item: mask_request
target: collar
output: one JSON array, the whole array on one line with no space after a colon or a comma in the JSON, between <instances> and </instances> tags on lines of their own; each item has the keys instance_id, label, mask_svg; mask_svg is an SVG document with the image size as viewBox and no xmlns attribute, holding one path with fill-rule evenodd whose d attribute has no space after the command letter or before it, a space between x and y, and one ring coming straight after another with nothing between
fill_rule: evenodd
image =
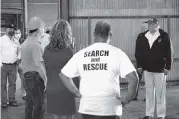
<instances>
[{"instance_id":1,"label":"collar","mask_svg":"<svg viewBox=\"0 0 179 119\"><path fill-rule=\"evenodd\" d=\"M4 37L9 39L10 40L11 40L9 36L6 34L5 33Z\"/></svg>"},{"instance_id":2,"label":"collar","mask_svg":"<svg viewBox=\"0 0 179 119\"><path fill-rule=\"evenodd\" d=\"M150 34L152 33L149 31L144 35L147 37L157 37L161 35L158 29L154 34Z\"/></svg>"}]
</instances>

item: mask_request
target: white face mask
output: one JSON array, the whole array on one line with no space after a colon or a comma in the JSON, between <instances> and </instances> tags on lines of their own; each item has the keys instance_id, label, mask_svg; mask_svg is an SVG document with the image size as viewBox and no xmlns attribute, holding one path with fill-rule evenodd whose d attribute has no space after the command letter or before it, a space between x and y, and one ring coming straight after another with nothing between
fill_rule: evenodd
<instances>
[{"instance_id":1,"label":"white face mask","mask_svg":"<svg viewBox=\"0 0 179 119\"><path fill-rule=\"evenodd\" d=\"M38 42L41 43L42 43L42 41L44 37L45 32L43 31L45 31L44 27L40 27L42 28L39 28L38 35Z\"/></svg>"},{"instance_id":2,"label":"white face mask","mask_svg":"<svg viewBox=\"0 0 179 119\"><path fill-rule=\"evenodd\" d=\"M19 33L17 34L15 34L14 36L18 41L21 37L21 34Z\"/></svg>"},{"instance_id":3,"label":"white face mask","mask_svg":"<svg viewBox=\"0 0 179 119\"><path fill-rule=\"evenodd\" d=\"M41 26L40 31L42 39L43 38L45 33L45 26Z\"/></svg>"}]
</instances>

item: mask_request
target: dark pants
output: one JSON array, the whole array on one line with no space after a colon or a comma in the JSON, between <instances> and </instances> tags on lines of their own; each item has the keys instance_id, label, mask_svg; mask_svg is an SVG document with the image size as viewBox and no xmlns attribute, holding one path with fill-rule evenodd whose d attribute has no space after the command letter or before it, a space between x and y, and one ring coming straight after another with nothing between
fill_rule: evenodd
<instances>
[{"instance_id":1,"label":"dark pants","mask_svg":"<svg viewBox=\"0 0 179 119\"><path fill-rule=\"evenodd\" d=\"M35 72L28 72L24 74L25 83L27 100L26 101L25 118L26 119L42 119L45 112L45 102L44 104L45 99L45 95L44 90L45 88L43 80L40 76L39 73Z\"/></svg>"},{"instance_id":2,"label":"dark pants","mask_svg":"<svg viewBox=\"0 0 179 119\"><path fill-rule=\"evenodd\" d=\"M83 119L121 119L119 117L115 116L98 116L90 115L82 114Z\"/></svg>"},{"instance_id":3,"label":"dark pants","mask_svg":"<svg viewBox=\"0 0 179 119\"><path fill-rule=\"evenodd\" d=\"M8 88L8 92L9 102L11 102L15 101L16 85L17 68L17 64L15 63L13 64L2 64L1 71L1 100L2 104L6 104L8 100L7 99L7 79L9 84Z\"/></svg>"},{"instance_id":4,"label":"dark pants","mask_svg":"<svg viewBox=\"0 0 179 119\"><path fill-rule=\"evenodd\" d=\"M134 99L137 99L138 98L138 94L139 88L142 78L142 75L144 74L138 73L139 79L138 88L135 96Z\"/></svg>"},{"instance_id":5,"label":"dark pants","mask_svg":"<svg viewBox=\"0 0 179 119\"><path fill-rule=\"evenodd\" d=\"M25 92L25 87L24 80L24 76L22 68L18 65L17 70L19 74L21 81L21 93L24 94Z\"/></svg>"}]
</instances>

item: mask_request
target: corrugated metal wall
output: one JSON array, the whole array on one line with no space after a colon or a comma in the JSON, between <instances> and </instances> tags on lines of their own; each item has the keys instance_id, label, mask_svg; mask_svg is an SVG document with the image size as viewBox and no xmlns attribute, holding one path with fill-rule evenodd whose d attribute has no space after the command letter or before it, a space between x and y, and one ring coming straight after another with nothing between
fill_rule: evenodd
<instances>
[{"instance_id":1,"label":"corrugated metal wall","mask_svg":"<svg viewBox=\"0 0 179 119\"><path fill-rule=\"evenodd\" d=\"M88 46L88 20L86 19L73 19L75 20L71 20L70 22L72 26L73 36L74 34L75 40L75 51L79 51L77 50L84 48Z\"/></svg>"},{"instance_id":2,"label":"corrugated metal wall","mask_svg":"<svg viewBox=\"0 0 179 119\"><path fill-rule=\"evenodd\" d=\"M32 17L37 16L44 20L45 24L46 22L47 27L49 27L53 25L54 21L56 21L58 18L58 0L28 0L28 19L29 21Z\"/></svg>"},{"instance_id":3,"label":"corrugated metal wall","mask_svg":"<svg viewBox=\"0 0 179 119\"><path fill-rule=\"evenodd\" d=\"M171 18L170 21L170 37L172 41L174 49L174 62L171 70L168 76L167 80L179 80L179 46L178 48L179 44L179 18Z\"/></svg>"},{"instance_id":4,"label":"corrugated metal wall","mask_svg":"<svg viewBox=\"0 0 179 119\"><path fill-rule=\"evenodd\" d=\"M179 18L171 18L170 21L170 37L173 43L173 46L175 50L174 56L175 58L179 58Z\"/></svg>"},{"instance_id":5,"label":"corrugated metal wall","mask_svg":"<svg viewBox=\"0 0 179 119\"><path fill-rule=\"evenodd\" d=\"M174 46L175 54L175 59L179 58L179 48L176 46L179 46L179 39L178 41L179 35L179 0L69 0L69 6L70 22L72 26L74 35L76 39L76 45L75 52L89 45L89 43L93 43L93 32L96 22L101 20L106 21L110 23L112 27L113 36L112 39L111 44L122 49L128 55L131 60L135 60L134 56L135 46L135 41L138 35L141 31L141 26L142 22L148 20L149 16L153 16L157 15L161 28L170 33L171 38ZM175 62L167 80L172 80L179 79L178 70L179 72L179 62ZM168 15L172 16L172 18L167 18Z\"/></svg>"},{"instance_id":6,"label":"corrugated metal wall","mask_svg":"<svg viewBox=\"0 0 179 119\"><path fill-rule=\"evenodd\" d=\"M123 15L127 16L142 15L178 15L179 7L179 1L177 0L70 0L70 16L99 16L103 15L108 16L114 16Z\"/></svg>"},{"instance_id":7,"label":"corrugated metal wall","mask_svg":"<svg viewBox=\"0 0 179 119\"><path fill-rule=\"evenodd\" d=\"M5 9L7 8L10 9L8 8L15 9L22 9L22 5L21 0L1 0L1 9Z\"/></svg>"}]
</instances>

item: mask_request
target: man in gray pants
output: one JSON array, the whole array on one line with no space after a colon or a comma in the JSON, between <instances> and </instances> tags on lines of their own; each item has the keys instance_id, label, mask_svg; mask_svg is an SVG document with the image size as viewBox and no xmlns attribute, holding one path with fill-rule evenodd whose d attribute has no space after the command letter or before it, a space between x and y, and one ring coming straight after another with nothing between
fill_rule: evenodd
<instances>
[{"instance_id":1,"label":"man in gray pants","mask_svg":"<svg viewBox=\"0 0 179 119\"><path fill-rule=\"evenodd\" d=\"M8 90L9 106L18 106L18 105L15 99L16 85L16 84L17 66L20 60L20 52L18 52L18 47L14 40L14 32L16 28L12 25L9 25L6 29L6 34L2 37L1 38L0 50L1 50L0 54L2 66L1 67L1 101L2 105L1 106L2 108L6 108L8 105L7 106L8 101L7 96L7 80L8 78L9 87L8 85Z\"/></svg>"},{"instance_id":2,"label":"man in gray pants","mask_svg":"<svg viewBox=\"0 0 179 119\"><path fill-rule=\"evenodd\" d=\"M157 19L155 18L150 18L149 20L144 23L148 23L148 26L149 30L143 33L139 34L136 43L136 49L135 56L137 61L138 67L138 71L144 71L143 75L145 80L146 90L146 116L142 119L152 119L154 116L155 106L156 104L157 111L157 115L158 119L165 119L166 113L166 76L170 70L173 59L172 57L173 53L171 40L170 39L168 35L164 30L160 29L159 23Z\"/></svg>"}]
</instances>

